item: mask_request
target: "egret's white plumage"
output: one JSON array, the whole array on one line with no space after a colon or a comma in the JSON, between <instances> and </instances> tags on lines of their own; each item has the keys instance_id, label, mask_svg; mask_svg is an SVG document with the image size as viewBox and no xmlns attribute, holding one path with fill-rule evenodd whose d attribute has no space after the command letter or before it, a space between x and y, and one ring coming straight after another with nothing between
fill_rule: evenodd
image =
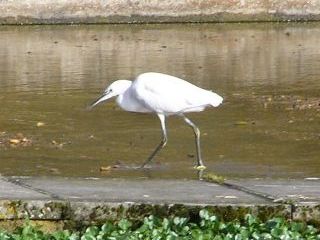
<instances>
[{"instance_id":1,"label":"egret's white plumage","mask_svg":"<svg viewBox=\"0 0 320 240\"><path fill-rule=\"evenodd\" d=\"M171 115L177 115L182 116L187 124L193 128L195 134L196 140L198 162L198 166L203 166L200 150L200 132L196 125L189 119L183 113L192 112L199 112L210 106L215 107L219 106L222 102L223 98L214 92L200 88L186 81L176 77L160 73L149 72L139 75L134 81L122 80L118 80L114 82L104 91L103 95L92 104L91 107L95 106L99 103L113 97L117 97L116 101L121 108L126 111L149 113L156 113L160 120L163 134L163 138L161 142L143 165L143 166L150 161L160 149L164 147L167 141L167 136L165 124L165 117Z\"/></svg>"}]
</instances>

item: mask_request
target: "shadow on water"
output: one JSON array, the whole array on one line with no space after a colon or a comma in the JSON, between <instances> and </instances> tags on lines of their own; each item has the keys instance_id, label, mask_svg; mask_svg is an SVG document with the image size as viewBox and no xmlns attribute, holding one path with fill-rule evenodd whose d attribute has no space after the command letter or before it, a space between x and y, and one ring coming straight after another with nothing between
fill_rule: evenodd
<instances>
[{"instance_id":1,"label":"shadow on water","mask_svg":"<svg viewBox=\"0 0 320 240\"><path fill-rule=\"evenodd\" d=\"M165 72L185 79L204 88L212 89L224 97L226 102L220 107L188 116L201 128L203 157L209 171L228 177L311 177L320 175L320 133L319 129L320 107L320 50L319 46L320 24L219 24L159 25L39 26L26 27L0 26L0 167L2 175L51 175L101 177L196 178L193 133L180 118L173 117L168 120L169 141L167 147L157 156L150 169L137 170L135 166L139 166L159 142L161 135L159 121L155 116L122 112L113 102L99 106L92 111L86 111L87 105L98 96L104 87L116 79L131 79L138 74L147 71Z\"/></svg>"}]
</instances>

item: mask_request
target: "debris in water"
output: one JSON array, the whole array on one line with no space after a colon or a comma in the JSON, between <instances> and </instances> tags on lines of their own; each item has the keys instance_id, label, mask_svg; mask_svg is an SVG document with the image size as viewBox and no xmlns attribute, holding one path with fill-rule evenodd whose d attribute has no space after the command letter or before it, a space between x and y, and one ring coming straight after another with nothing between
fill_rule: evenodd
<instances>
[{"instance_id":1,"label":"debris in water","mask_svg":"<svg viewBox=\"0 0 320 240\"><path fill-rule=\"evenodd\" d=\"M10 144L19 144L20 142L20 140L18 139L11 139L9 140Z\"/></svg>"},{"instance_id":2,"label":"debris in water","mask_svg":"<svg viewBox=\"0 0 320 240\"><path fill-rule=\"evenodd\" d=\"M101 173L103 171L109 171L113 168L110 166L101 166L100 169Z\"/></svg>"},{"instance_id":3,"label":"debris in water","mask_svg":"<svg viewBox=\"0 0 320 240\"><path fill-rule=\"evenodd\" d=\"M247 125L248 125L248 122L246 121L238 121L233 124L235 125L241 126L242 124L242 126Z\"/></svg>"},{"instance_id":4,"label":"debris in water","mask_svg":"<svg viewBox=\"0 0 320 240\"><path fill-rule=\"evenodd\" d=\"M31 140L26 137L21 133L19 133L17 134L13 138L9 138L7 141L10 145L11 146L30 146L32 142Z\"/></svg>"},{"instance_id":5,"label":"debris in water","mask_svg":"<svg viewBox=\"0 0 320 240\"><path fill-rule=\"evenodd\" d=\"M55 168L51 168L49 169L50 173L56 174L60 174L62 173L58 170L60 169Z\"/></svg>"},{"instance_id":6,"label":"debris in water","mask_svg":"<svg viewBox=\"0 0 320 240\"><path fill-rule=\"evenodd\" d=\"M56 147L60 149L67 143L58 143L57 141L53 140L50 142Z\"/></svg>"},{"instance_id":7,"label":"debris in water","mask_svg":"<svg viewBox=\"0 0 320 240\"><path fill-rule=\"evenodd\" d=\"M41 127L45 125L45 123L43 122L37 122L36 126L39 127Z\"/></svg>"},{"instance_id":8,"label":"debris in water","mask_svg":"<svg viewBox=\"0 0 320 240\"><path fill-rule=\"evenodd\" d=\"M118 168L122 165L118 164L116 164L111 167L113 168Z\"/></svg>"},{"instance_id":9,"label":"debris in water","mask_svg":"<svg viewBox=\"0 0 320 240\"><path fill-rule=\"evenodd\" d=\"M94 135L90 135L89 138L90 139L94 139L96 137Z\"/></svg>"}]
</instances>

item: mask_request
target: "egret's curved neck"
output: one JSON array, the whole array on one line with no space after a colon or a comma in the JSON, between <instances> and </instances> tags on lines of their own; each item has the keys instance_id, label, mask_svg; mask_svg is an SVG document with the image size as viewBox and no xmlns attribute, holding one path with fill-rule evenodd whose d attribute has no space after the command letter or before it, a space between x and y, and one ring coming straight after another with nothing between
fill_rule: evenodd
<instances>
[{"instance_id":1,"label":"egret's curved neck","mask_svg":"<svg viewBox=\"0 0 320 240\"><path fill-rule=\"evenodd\" d=\"M132 84L132 82L130 81L120 80L121 82L126 83L126 84L122 86L121 92L119 92L116 98L116 101L117 103L122 109L127 110L125 106L129 104L127 103L131 96L130 92L130 88Z\"/></svg>"},{"instance_id":2,"label":"egret's curved neck","mask_svg":"<svg viewBox=\"0 0 320 240\"><path fill-rule=\"evenodd\" d=\"M123 101L123 94L121 94L117 96L116 99L117 104L121 107L121 105Z\"/></svg>"},{"instance_id":3,"label":"egret's curved neck","mask_svg":"<svg viewBox=\"0 0 320 240\"><path fill-rule=\"evenodd\" d=\"M117 104L124 110L126 111L137 112L150 112L150 110L145 107L136 97L134 93L130 87L126 90L126 91L121 94L120 93L116 99Z\"/></svg>"}]
</instances>

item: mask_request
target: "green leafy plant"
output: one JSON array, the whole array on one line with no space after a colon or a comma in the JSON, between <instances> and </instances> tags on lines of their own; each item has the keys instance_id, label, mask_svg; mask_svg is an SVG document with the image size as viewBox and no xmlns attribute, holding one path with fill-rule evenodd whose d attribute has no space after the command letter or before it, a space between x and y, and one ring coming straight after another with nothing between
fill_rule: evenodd
<instances>
[{"instance_id":1,"label":"green leafy plant","mask_svg":"<svg viewBox=\"0 0 320 240\"><path fill-rule=\"evenodd\" d=\"M43 232L37 227L33 226L27 221L23 227L18 229L13 233L9 233L5 231L0 231L0 240L141 240L190 240L194 239L199 240L237 240L252 239L271 240L275 239L284 240L320 240L320 236L319 229L301 222L288 221L282 218L273 218L265 222L260 221L258 218L248 214L243 221L236 220L229 222L222 221L214 215L210 214L207 210L204 209L199 212L199 222L192 222L187 218L173 216L168 218L159 218L152 216L146 217L138 224L132 222L127 219L122 219L117 222L107 222L101 226L90 226L82 232L60 231L49 234Z\"/></svg>"}]
</instances>

